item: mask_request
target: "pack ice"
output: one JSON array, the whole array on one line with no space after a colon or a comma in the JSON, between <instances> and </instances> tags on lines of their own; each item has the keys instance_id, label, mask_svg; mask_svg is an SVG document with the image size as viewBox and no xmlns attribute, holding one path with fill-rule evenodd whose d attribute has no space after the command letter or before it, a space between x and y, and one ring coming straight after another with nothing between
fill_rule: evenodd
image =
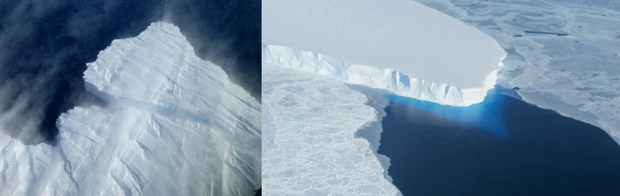
<instances>
[{"instance_id":1,"label":"pack ice","mask_svg":"<svg viewBox=\"0 0 620 196\"><path fill-rule=\"evenodd\" d=\"M110 105L105 107L77 107L61 115L57 123L60 131L58 144L54 146L44 145L26 146L6 135L0 136L0 160L0 195L252 195L261 185L260 164L260 104L241 88L230 82L225 72L212 63L199 59L177 27L164 21L152 24L137 37L113 41L109 47L100 53L96 61L88 64L84 76L86 88L106 101Z\"/></svg>"}]
</instances>

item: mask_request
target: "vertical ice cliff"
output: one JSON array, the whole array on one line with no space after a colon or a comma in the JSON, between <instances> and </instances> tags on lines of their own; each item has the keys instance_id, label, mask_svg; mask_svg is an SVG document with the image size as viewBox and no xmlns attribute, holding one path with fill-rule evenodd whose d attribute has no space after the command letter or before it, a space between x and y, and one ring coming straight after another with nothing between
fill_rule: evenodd
<instances>
[{"instance_id":1,"label":"vertical ice cliff","mask_svg":"<svg viewBox=\"0 0 620 196\"><path fill-rule=\"evenodd\" d=\"M262 23L263 61L285 68L335 76L339 81L352 84L359 84L388 90L399 95L421 99L447 105L465 106L481 102L489 89L494 88L497 72L506 53L496 41L480 31L442 13L414 1L399 0L388 3L374 0L349 1L341 0L292 0L284 2L272 0L263 0Z\"/></svg>"},{"instance_id":2,"label":"vertical ice cliff","mask_svg":"<svg viewBox=\"0 0 620 196\"><path fill-rule=\"evenodd\" d=\"M497 69L488 73L479 87L465 88L460 88L456 86L410 77L396 70L379 68L371 66L354 64L328 56L307 51L302 51L292 48L281 46L267 45L263 44L262 49L262 61L279 67L315 74L329 76L343 83L362 85L374 88L384 89L399 95L446 105L459 106L468 106L473 104L482 102L488 91L494 87L497 76ZM498 67L502 66L501 59Z\"/></svg>"},{"instance_id":3,"label":"vertical ice cliff","mask_svg":"<svg viewBox=\"0 0 620 196\"><path fill-rule=\"evenodd\" d=\"M212 63L199 59L177 27L169 23L160 22L152 24L137 37L113 41L110 47L101 52L97 60L89 64L84 76L88 90L101 97L109 104L105 107L77 107L63 114L56 123L60 131L58 144L54 146L43 145L27 146L5 135L0 136L0 195L250 195L261 185L260 132L260 104L241 88L230 82L225 72Z\"/></svg>"}]
</instances>

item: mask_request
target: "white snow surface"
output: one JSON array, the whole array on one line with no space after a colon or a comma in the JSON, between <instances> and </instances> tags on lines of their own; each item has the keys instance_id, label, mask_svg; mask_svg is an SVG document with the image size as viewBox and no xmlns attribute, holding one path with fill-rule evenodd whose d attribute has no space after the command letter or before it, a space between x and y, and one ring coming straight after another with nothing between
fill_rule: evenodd
<instances>
[{"instance_id":1,"label":"white snow surface","mask_svg":"<svg viewBox=\"0 0 620 196\"><path fill-rule=\"evenodd\" d=\"M506 54L500 45L486 34L449 16L412 0L393 0L389 1L371 0L350 1L346 0L262 0L262 40L264 44L290 47L302 51L311 51L315 53L335 57L351 64L372 66L384 70L396 70L405 76L435 83L439 85L448 85L461 89L482 88L487 77L495 71Z\"/></svg>"},{"instance_id":2,"label":"white snow surface","mask_svg":"<svg viewBox=\"0 0 620 196\"><path fill-rule=\"evenodd\" d=\"M101 97L109 103L109 107L77 107L61 115L57 123L60 132L58 146L43 145L27 146L6 135L0 135L0 195L252 195L261 185L260 134L260 104L241 88L230 82L225 72L212 63L199 59L178 28L168 23L158 22L152 24L137 37L113 41L109 47L100 53L97 60L89 64L84 76L88 90Z\"/></svg>"},{"instance_id":3,"label":"white snow surface","mask_svg":"<svg viewBox=\"0 0 620 196\"><path fill-rule=\"evenodd\" d=\"M269 195L401 195L396 187L392 185L386 169L389 165L389 159L382 155L378 155L368 140L354 136L359 129L375 125L382 116L372 107L365 105L367 99L365 95L330 77L303 73L277 67L271 64L264 63L262 72L263 92L263 161L263 194ZM380 126L375 131L381 131Z\"/></svg>"}]
</instances>

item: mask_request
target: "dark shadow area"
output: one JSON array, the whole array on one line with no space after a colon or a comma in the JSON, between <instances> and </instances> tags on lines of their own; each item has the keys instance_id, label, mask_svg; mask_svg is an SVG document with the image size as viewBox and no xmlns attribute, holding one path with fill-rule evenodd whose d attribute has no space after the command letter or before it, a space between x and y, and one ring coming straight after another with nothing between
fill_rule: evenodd
<instances>
[{"instance_id":1,"label":"dark shadow area","mask_svg":"<svg viewBox=\"0 0 620 196\"><path fill-rule=\"evenodd\" d=\"M103 104L103 102L85 90L82 77L87 63L95 60L99 52L107 47L113 39L135 36L147 27L150 22L158 18L163 7L162 2L144 1L129 1L1 1L0 7L0 128L10 135L26 144L36 144L42 142L54 144L58 133L56 122L59 115L79 104Z\"/></svg>"},{"instance_id":2,"label":"dark shadow area","mask_svg":"<svg viewBox=\"0 0 620 196\"><path fill-rule=\"evenodd\" d=\"M500 137L475 124L452 121L419 106L438 108L444 107L446 111L451 111L448 106L443 106L412 99L403 98L397 102L393 101L385 108L386 115L382 122L382 131L378 153L389 156L391 165L388 171L393 180L393 184L405 195L470 195L474 196L487 195L620 195L620 147L609 135L599 128L573 119L562 116L553 111L541 109L505 95L489 94L483 103L503 109L483 110L479 118L496 119L485 115L496 115L495 111L501 111L503 124L507 129L509 137Z\"/></svg>"}]
</instances>

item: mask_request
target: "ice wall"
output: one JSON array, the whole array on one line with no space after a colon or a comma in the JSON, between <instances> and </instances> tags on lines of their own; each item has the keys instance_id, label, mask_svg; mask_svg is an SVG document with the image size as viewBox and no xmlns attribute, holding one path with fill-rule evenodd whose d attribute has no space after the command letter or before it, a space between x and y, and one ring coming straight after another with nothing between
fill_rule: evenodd
<instances>
[{"instance_id":1,"label":"ice wall","mask_svg":"<svg viewBox=\"0 0 620 196\"><path fill-rule=\"evenodd\" d=\"M497 69L488 73L481 87L475 88L461 89L456 87L409 77L397 71L389 69L383 69L370 66L353 64L331 57L306 51L302 51L287 47L268 45L263 44L262 62L272 64L284 68L316 74L330 76L343 83L364 85L374 88L385 89L398 95L405 96L447 105L460 106L466 106L477 103L482 102L488 90L494 87L497 74Z\"/></svg>"}]
</instances>

